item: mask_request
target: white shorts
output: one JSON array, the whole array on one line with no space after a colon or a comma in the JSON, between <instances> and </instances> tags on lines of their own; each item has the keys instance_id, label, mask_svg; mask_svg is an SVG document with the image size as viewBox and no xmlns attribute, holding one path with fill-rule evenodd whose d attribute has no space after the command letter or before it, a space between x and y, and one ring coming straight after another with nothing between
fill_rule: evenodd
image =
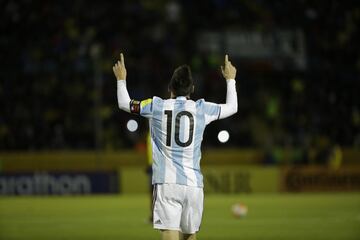
<instances>
[{"instance_id":1,"label":"white shorts","mask_svg":"<svg viewBox=\"0 0 360 240\"><path fill-rule=\"evenodd\" d=\"M153 201L153 225L155 229L168 230L177 230L187 234L191 234L195 233L199 230L201 222L203 209L203 188L174 184L154 184Z\"/></svg>"}]
</instances>

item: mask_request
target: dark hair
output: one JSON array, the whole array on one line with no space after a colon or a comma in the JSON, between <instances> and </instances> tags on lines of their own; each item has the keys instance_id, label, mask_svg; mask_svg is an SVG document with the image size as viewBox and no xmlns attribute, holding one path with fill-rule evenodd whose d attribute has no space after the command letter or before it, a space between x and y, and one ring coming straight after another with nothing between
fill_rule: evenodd
<instances>
[{"instance_id":1,"label":"dark hair","mask_svg":"<svg viewBox=\"0 0 360 240\"><path fill-rule=\"evenodd\" d=\"M190 67L187 65L182 65L177 68L176 68L170 81L169 88L169 90L173 92L176 96L186 96L190 94L192 92L193 88L193 81Z\"/></svg>"}]
</instances>

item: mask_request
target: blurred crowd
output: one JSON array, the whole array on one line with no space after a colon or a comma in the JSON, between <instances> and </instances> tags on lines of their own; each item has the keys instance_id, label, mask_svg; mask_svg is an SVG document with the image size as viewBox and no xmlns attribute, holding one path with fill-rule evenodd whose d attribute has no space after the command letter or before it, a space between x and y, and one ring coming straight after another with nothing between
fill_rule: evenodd
<instances>
[{"instance_id":1,"label":"blurred crowd","mask_svg":"<svg viewBox=\"0 0 360 240\"><path fill-rule=\"evenodd\" d=\"M204 98L209 101L224 102L226 92L225 83L219 71L224 52L218 53L202 51L198 43L199 34L205 30L218 32L247 30L263 32L269 32L281 29L300 29L305 36L306 50L306 68L300 70L293 68L265 68L255 64L249 65L246 59L232 59L238 69L237 86L239 98L239 111L235 116L209 125L205 136L204 147L257 147L269 152L267 162L278 161L273 149L280 148L300 149L300 161L306 161L310 149L325 149L324 152L331 152L334 147L360 147L360 99L360 43L360 5L352 1L308 1L304 0L288 1L249 1L221 0L199 1L132 0L114 1L41 1L20 0L1 2L0 41L1 52L0 91L0 150L91 149L117 150L121 148L131 148L144 141L147 130L146 120L118 111L116 99L116 83L111 66L119 57L120 50L124 52L128 75L128 89L132 98L145 99L156 95L168 98L167 84L175 67L186 62L191 65L196 84L193 99ZM217 139L218 132L224 129L230 131L230 141L221 145ZM134 133L127 131L126 124L130 118L137 119L140 128ZM324 157L320 151L312 157L321 162Z\"/></svg>"}]
</instances>

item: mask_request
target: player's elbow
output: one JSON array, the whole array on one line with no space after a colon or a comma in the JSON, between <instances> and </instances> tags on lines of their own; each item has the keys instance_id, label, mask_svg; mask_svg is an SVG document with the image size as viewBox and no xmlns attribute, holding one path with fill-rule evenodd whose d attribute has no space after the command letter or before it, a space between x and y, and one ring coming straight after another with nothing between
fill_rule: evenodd
<instances>
[{"instance_id":1,"label":"player's elbow","mask_svg":"<svg viewBox=\"0 0 360 240\"><path fill-rule=\"evenodd\" d=\"M237 113L238 109L238 105L237 102L232 102L234 103L230 105L230 112L232 116L234 114Z\"/></svg>"},{"instance_id":2,"label":"player's elbow","mask_svg":"<svg viewBox=\"0 0 360 240\"><path fill-rule=\"evenodd\" d=\"M234 110L234 114L237 113L238 109L238 106L237 101L234 105L234 109L232 110Z\"/></svg>"},{"instance_id":3,"label":"player's elbow","mask_svg":"<svg viewBox=\"0 0 360 240\"><path fill-rule=\"evenodd\" d=\"M233 114L237 113L238 109L237 103L236 105L232 106L231 111L231 115L233 115Z\"/></svg>"},{"instance_id":4,"label":"player's elbow","mask_svg":"<svg viewBox=\"0 0 360 240\"><path fill-rule=\"evenodd\" d=\"M219 119L223 119L228 117L236 113L238 109L237 104L225 104L220 107L222 107L221 110Z\"/></svg>"},{"instance_id":5,"label":"player's elbow","mask_svg":"<svg viewBox=\"0 0 360 240\"><path fill-rule=\"evenodd\" d=\"M128 112L130 112L129 107L129 102L123 101L118 101L118 107L122 110Z\"/></svg>"}]
</instances>

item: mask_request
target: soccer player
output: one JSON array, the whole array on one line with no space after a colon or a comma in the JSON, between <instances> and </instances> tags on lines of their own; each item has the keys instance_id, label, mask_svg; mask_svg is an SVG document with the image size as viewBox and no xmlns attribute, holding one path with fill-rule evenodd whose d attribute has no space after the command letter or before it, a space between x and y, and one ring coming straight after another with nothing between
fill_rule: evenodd
<instances>
[{"instance_id":1,"label":"soccer player","mask_svg":"<svg viewBox=\"0 0 360 240\"><path fill-rule=\"evenodd\" d=\"M226 104L207 103L204 99L194 101L189 98L194 89L193 81L189 66L183 65L175 69L169 84L169 90L171 95L170 99L163 99L155 96L151 99L140 101L130 99L126 86L126 70L123 54L120 54L120 60L114 65L113 70L117 80L117 94L119 108L127 112L138 114L149 119L153 157L153 175L152 182L154 186L153 199L153 228L161 230L162 240L177 240L181 237L188 240L195 239L201 223L203 208L203 177L200 170L201 144L206 125L215 120L225 118L237 112L237 95L235 83L236 69L231 63L226 54L224 64L221 68L223 76L226 80L227 87Z\"/></svg>"}]
</instances>

